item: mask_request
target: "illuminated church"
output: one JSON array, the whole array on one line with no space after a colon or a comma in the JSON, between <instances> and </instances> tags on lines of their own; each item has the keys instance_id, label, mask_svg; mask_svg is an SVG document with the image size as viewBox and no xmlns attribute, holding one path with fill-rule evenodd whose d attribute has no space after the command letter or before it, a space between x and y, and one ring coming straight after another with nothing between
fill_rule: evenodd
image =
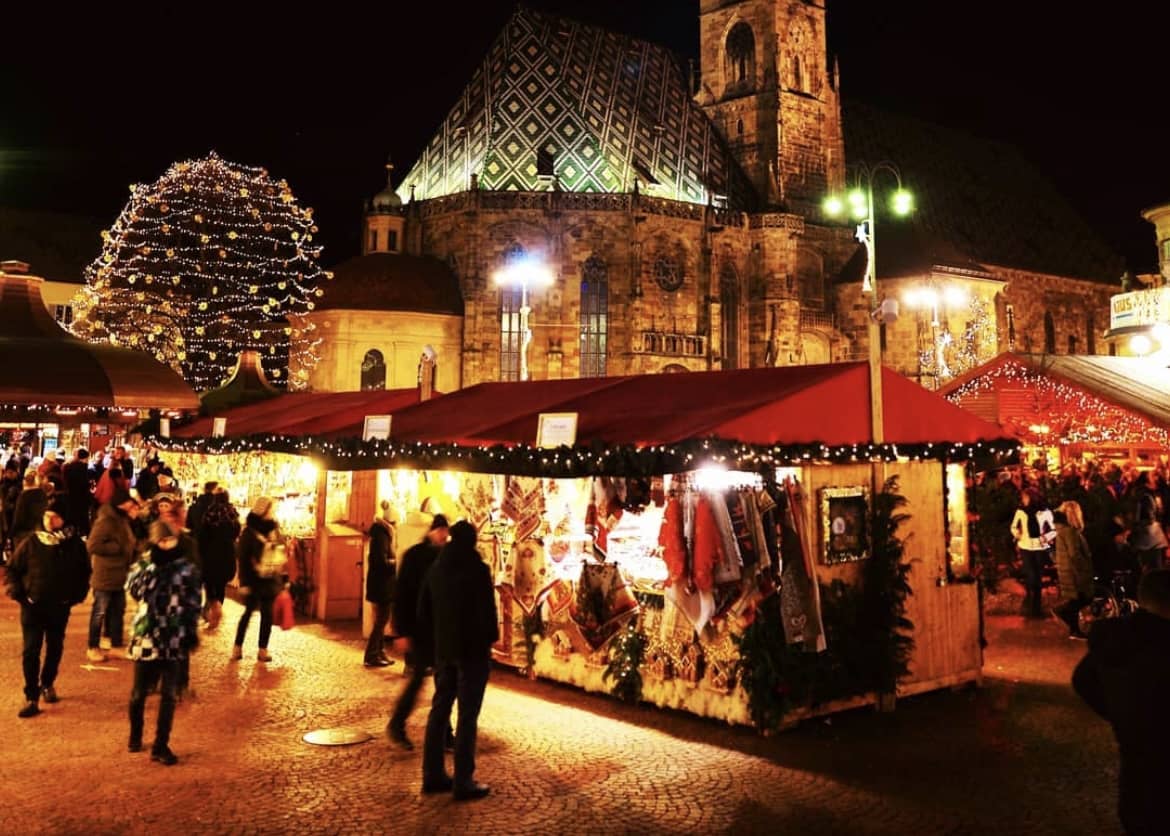
<instances>
[{"instance_id":1,"label":"illuminated church","mask_svg":"<svg viewBox=\"0 0 1170 836\"><path fill-rule=\"evenodd\" d=\"M862 358L868 353L867 319L883 302L891 313L878 331L884 363L934 387L1004 350L1103 353L1110 292L1123 263L1013 149L842 100L843 81L827 49L825 4L814 0L700 0L700 65L688 69L660 45L522 7L516 11L407 175L369 202L361 255L338 266L320 309L327 350L311 384L320 390L411 386L423 346L436 350L440 391L495 380L560 378L818 363ZM877 297L861 293L867 258L852 222L826 218L822 201L847 189L858 166L894 160L918 210L906 219L878 214ZM895 183L874 179L875 196Z\"/></svg>"}]
</instances>

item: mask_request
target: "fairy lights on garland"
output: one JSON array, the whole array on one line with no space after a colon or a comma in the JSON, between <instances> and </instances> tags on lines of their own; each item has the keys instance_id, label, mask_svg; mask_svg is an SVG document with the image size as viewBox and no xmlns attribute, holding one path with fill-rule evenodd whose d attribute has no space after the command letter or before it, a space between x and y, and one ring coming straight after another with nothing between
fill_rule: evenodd
<instances>
[{"instance_id":1,"label":"fairy lights on garland","mask_svg":"<svg viewBox=\"0 0 1170 836\"><path fill-rule=\"evenodd\" d=\"M293 390L303 388L318 360L316 328L302 317L314 309L324 274L317 263L321 248L313 243L315 227L312 209L299 207L286 181L272 181L265 170L227 162L213 153L207 158L174 163L155 184L131 186L131 198L110 230L103 232L103 251L86 272L87 283L76 300L73 333L92 341L105 341L145 351L177 370L197 392L221 386L244 350L258 350L270 381Z\"/></svg>"},{"instance_id":2,"label":"fairy lights on garland","mask_svg":"<svg viewBox=\"0 0 1170 836\"><path fill-rule=\"evenodd\" d=\"M429 470L451 469L460 471L555 478L571 478L596 475L627 476L649 476L690 471L713 464L734 471L761 472L783 466L907 460L968 461L976 458L1002 464L1011 461L1018 451L1018 443L1005 439L964 443L870 444L831 446L821 444L753 445L713 438L644 447L595 445L548 449L521 445L469 446L359 438L325 439L309 436L253 435L249 436L188 439L151 437L150 443L166 451L209 454L234 454L259 452L288 453L313 458L328 469L356 471L402 467Z\"/></svg>"},{"instance_id":3,"label":"fairy lights on garland","mask_svg":"<svg viewBox=\"0 0 1170 836\"><path fill-rule=\"evenodd\" d=\"M1078 387L1066 384L1021 363L1007 362L990 370L945 396L953 403L960 406L964 400L991 392L1004 383L1029 389L1033 395L1027 400L1028 414L1005 415L1003 420L1021 440L1040 444L1134 445L1170 447L1170 433L1140 415L1115 405Z\"/></svg>"}]
</instances>

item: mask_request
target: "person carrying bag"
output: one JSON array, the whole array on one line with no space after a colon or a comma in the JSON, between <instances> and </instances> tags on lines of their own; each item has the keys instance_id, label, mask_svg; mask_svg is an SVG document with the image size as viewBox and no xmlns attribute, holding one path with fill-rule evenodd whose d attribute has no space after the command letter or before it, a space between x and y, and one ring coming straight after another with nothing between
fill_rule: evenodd
<instances>
[{"instance_id":1,"label":"person carrying bag","mask_svg":"<svg viewBox=\"0 0 1170 836\"><path fill-rule=\"evenodd\" d=\"M273 515L274 499L263 496L254 501L237 545L237 559L241 593L244 597L245 610L238 624L232 656L233 661L242 659L243 646L251 615L256 611L260 611L260 628L257 659L262 662L272 661L268 649L273 621L273 607L275 599L284 586L284 568L287 562L283 536Z\"/></svg>"}]
</instances>

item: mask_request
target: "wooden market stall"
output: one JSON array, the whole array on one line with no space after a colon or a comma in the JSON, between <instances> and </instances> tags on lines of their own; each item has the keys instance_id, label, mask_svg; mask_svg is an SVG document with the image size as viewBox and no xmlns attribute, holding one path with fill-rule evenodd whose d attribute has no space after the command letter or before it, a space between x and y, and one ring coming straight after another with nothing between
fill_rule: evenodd
<instances>
[{"instance_id":1,"label":"wooden market stall","mask_svg":"<svg viewBox=\"0 0 1170 836\"><path fill-rule=\"evenodd\" d=\"M887 369L883 375L886 445L871 445L867 364L856 363L704 373L482 384L393 412L392 439L364 442L352 436L362 417L351 413L349 430L331 438L275 435L172 441L173 449L233 456L255 450L312 457L330 471L352 473L344 502L333 495L347 486L330 483L324 503L347 508L350 519L367 521L384 498L399 511L402 550L426 528L407 525L425 511L471 520L480 532L480 548L496 576L502 636L495 658L538 675L740 723L768 725L809 712L876 701L883 690L904 695L981 679L980 612L967 554L966 460L1012 453L995 428ZM894 476L908 517L893 540L881 531L890 524L892 498L882 487ZM537 446L542 415L545 428L576 428L564 447ZM765 690L758 678L768 655L792 677ZM914 639L907 671L881 679L897 666L898 633ZM912 630L897 627L902 616L914 624ZM910 595L896 594L903 577Z\"/></svg>"},{"instance_id":2,"label":"wooden market stall","mask_svg":"<svg viewBox=\"0 0 1170 836\"><path fill-rule=\"evenodd\" d=\"M1157 466L1170 452L1170 367L1146 358L1091 355L1045 355L1007 352L949 382L938 393L970 413L998 425L1004 434L1020 441L1022 459L1025 463L1042 460L1052 467L1083 460Z\"/></svg>"}]
</instances>

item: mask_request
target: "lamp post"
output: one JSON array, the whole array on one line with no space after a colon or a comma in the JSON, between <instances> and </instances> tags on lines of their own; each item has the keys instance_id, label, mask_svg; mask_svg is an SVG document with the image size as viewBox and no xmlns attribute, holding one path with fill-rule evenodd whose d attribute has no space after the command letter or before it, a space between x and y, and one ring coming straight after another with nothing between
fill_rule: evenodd
<instances>
[{"instance_id":1,"label":"lamp post","mask_svg":"<svg viewBox=\"0 0 1170 836\"><path fill-rule=\"evenodd\" d=\"M508 263L494 274L493 279L497 286L506 287L519 287L521 294L521 304L519 309L520 321L521 344L519 353L520 367L519 374L520 380L528 380L527 351L532 338L529 322L531 311L529 304L529 288L546 288L553 283L553 276L546 266L539 262L528 258L521 258Z\"/></svg>"},{"instance_id":2,"label":"lamp post","mask_svg":"<svg viewBox=\"0 0 1170 836\"><path fill-rule=\"evenodd\" d=\"M883 161L871 166L863 162L855 168L856 185L844 197L832 195L824 201L824 212L831 217L838 217L848 210L850 216L858 222L855 235L858 241L866 246L866 265L862 288L863 297L868 297L870 310L867 319L868 349L872 442L876 444L884 443L884 429L882 396L880 330L878 317L887 315L885 310L879 310L876 283L876 207L874 201L874 182L877 175L883 171L893 176L897 186L891 194L891 209L895 215L904 216L913 210L913 199L911 194L903 188L899 170L892 162Z\"/></svg>"}]
</instances>

